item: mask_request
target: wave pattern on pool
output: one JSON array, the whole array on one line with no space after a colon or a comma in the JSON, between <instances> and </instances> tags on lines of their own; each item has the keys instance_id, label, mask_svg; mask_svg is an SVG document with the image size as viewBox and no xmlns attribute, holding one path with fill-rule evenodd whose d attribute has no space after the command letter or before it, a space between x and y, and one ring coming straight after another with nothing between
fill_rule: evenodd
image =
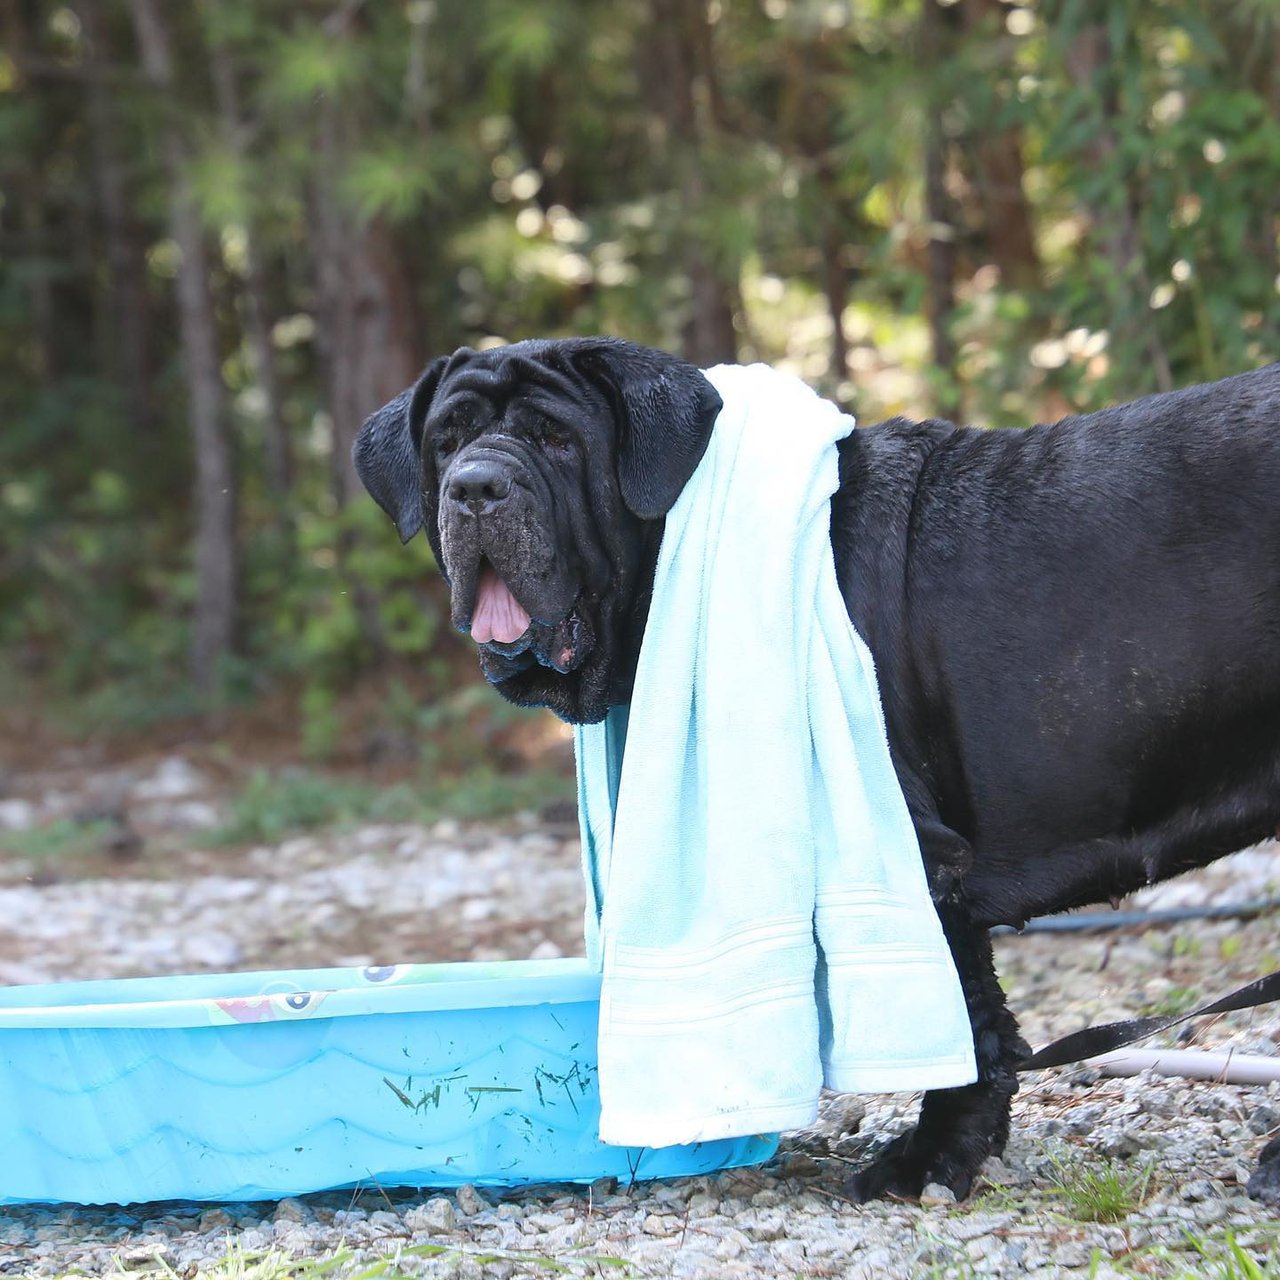
<instances>
[{"instance_id":1,"label":"wave pattern on pool","mask_svg":"<svg viewBox=\"0 0 1280 1280\"><path fill-rule=\"evenodd\" d=\"M128 1203L166 1199L225 1200L269 1199L353 1184L437 1187L682 1176L763 1161L777 1148L769 1135L658 1149L612 1147L599 1142L596 1055L599 978L581 959L290 971L27 986L0 990L0 1202Z\"/></svg>"}]
</instances>

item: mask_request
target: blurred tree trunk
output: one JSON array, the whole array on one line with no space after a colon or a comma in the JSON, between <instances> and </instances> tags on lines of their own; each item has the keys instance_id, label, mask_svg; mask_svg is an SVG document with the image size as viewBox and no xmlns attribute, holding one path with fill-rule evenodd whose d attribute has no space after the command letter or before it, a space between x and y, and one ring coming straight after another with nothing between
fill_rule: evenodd
<instances>
[{"instance_id":1,"label":"blurred tree trunk","mask_svg":"<svg viewBox=\"0 0 1280 1280\"><path fill-rule=\"evenodd\" d=\"M321 128L321 182L311 201L318 284L318 342L325 366L332 427L332 472L334 493L341 505L363 493L351 461L351 445L364 418L410 384L420 371L407 275L402 268L392 234L380 218L360 227L341 207L331 182L340 172L340 153L336 148L332 118Z\"/></svg>"},{"instance_id":2,"label":"blurred tree trunk","mask_svg":"<svg viewBox=\"0 0 1280 1280\"><path fill-rule=\"evenodd\" d=\"M954 416L959 408L955 370L955 346L950 332L955 310L956 238L956 212L947 185L949 145L944 119L947 102L943 93L930 91L927 102L924 147L925 212L928 234L926 276L930 335L934 366L945 375L938 397L940 413ZM937 0L924 0L921 12L920 41L923 66L936 72L953 56L956 14Z\"/></svg>"},{"instance_id":3,"label":"blurred tree trunk","mask_svg":"<svg viewBox=\"0 0 1280 1280\"><path fill-rule=\"evenodd\" d=\"M1034 232L1034 221L1024 185L1023 135L1020 127L990 128L980 121L972 139L971 161L974 181L982 207L987 251L1000 271L1004 286L1032 291L1040 286L1042 270ZM998 41L1009 42L1003 28L1007 7L998 0L966 0L959 7L968 40L981 40L989 48L999 48Z\"/></svg>"},{"instance_id":4,"label":"blurred tree trunk","mask_svg":"<svg viewBox=\"0 0 1280 1280\"><path fill-rule=\"evenodd\" d=\"M1115 64L1120 51L1114 49L1107 20L1108 6L1104 0L1089 0L1081 7L1087 17L1066 46L1066 66L1075 84L1090 87L1097 114L1083 146L1085 160L1095 174L1113 175L1116 199L1087 201L1093 225L1093 236L1109 266L1108 278L1113 349L1145 355L1158 390L1169 390L1173 384L1169 361L1149 312L1151 286L1143 256L1138 200L1131 174L1125 171L1119 152L1121 106Z\"/></svg>"},{"instance_id":5,"label":"blurred tree trunk","mask_svg":"<svg viewBox=\"0 0 1280 1280\"><path fill-rule=\"evenodd\" d=\"M251 209L245 213L245 275L244 288L246 336L256 377L265 399L263 430L264 469L277 523L283 528L290 526L289 507L293 467L290 446L271 335L266 278L256 222ZM216 39L211 42L212 69L222 135L233 157L243 167L248 152L240 104L234 55L225 42Z\"/></svg>"},{"instance_id":6,"label":"blurred tree trunk","mask_svg":"<svg viewBox=\"0 0 1280 1280\"><path fill-rule=\"evenodd\" d=\"M1256 232L1251 234L1251 242L1257 245L1259 260L1264 264L1263 269L1280 290L1280 234L1276 233L1280 225L1280 186L1272 186L1270 201L1261 201L1262 208ZM1263 44L1270 47L1270 56L1264 55L1267 74L1263 92L1273 120L1280 122L1280 22L1276 22L1270 32L1270 39ZM1280 315L1273 304L1268 323L1273 352L1280 343Z\"/></svg>"},{"instance_id":7,"label":"blurred tree trunk","mask_svg":"<svg viewBox=\"0 0 1280 1280\"><path fill-rule=\"evenodd\" d=\"M237 605L236 496L232 454L205 243L191 179L186 144L175 122L174 74L168 29L157 0L128 0L146 79L154 86L166 117L162 135L164 165L169 186L171 231L182 257L177 282L180 333L195 451L196 564L197 591L191 655L192 677L200 693L212 693L219 661L232 650Z\"/></svg>"},{"instance_id":8,"label":"blurred tree trunk","mask_svg":"<svg viewBox=\"0 0 1280 1280\"><path fill-rule=\"evenodd\" d=\"M852 271L845 261L845 229L839 216L840 204L834 181L819 173L819 189L823 194L822 232L820 241L823 292L832 326L832 340L830 360L831 377L837 385L849 377L849 347L844 325L844 314L853 277Z\"/></svg>"},{"instance_id":9,"label":"blurred tree trunk","mask_svg":"<svg viewBox=\"0 0 1280 1280\"><path fill-rule=\"evenodd\" d=\"M839 384L848 378L849 345L843 322L849 291L857 275L850 259L850 243L863 235L857 200L849 198L844 189L850 178L843 165L837 138L837 119L830 87L851 74L843 57L844 47L818 37L791 40L782 47L784 70L776 117L781 142L786 151L801 158L806 169L812 172L817 195L814 217L820 262L818 282L831 320L830 394L839 396Z\"/></svg>"},{"instance_id":10,"label":"blurred tree trunk","mask_svg":"<svg viewBox=\"0 0 1280 1280\"><path fill-rule=\"evenodd\" d=\"M976 185L983 210L987 251L1000 271L1002 284L1010 288L1032 291L1040 286L1042 275L1041 264L1035 239L1033 217L1023 189L1024 164L1020 129L1006 129L990 133L980 131L974 142L972 157Z\"/></svg>"},{"instance_id":11,"label":"blurred tree trunk","mask_svg":"<svg viewBox=\"0 0 1280 1280\"><path fill-rule=\"evenodd\" d=\"M1280 282L1280 234L1276 233L1280 225L1280 188L1273 185L1270 200L1262 202L1262 215L1254 241L1258 246L1259 255L1273 281ZM1269 45L1270 54L1264 54L1261 64L1266 70L1261 90L1273 120L1280 123L1280 20L1272 25L1268 40L1264 40L1264 49ZM1273 315L1273 334L1275 331L1275 320Z\"/></svg>"},{"instance_id":12,"label":"blurred tree trunk","mask_svg":"<svg viewBox=\"0 0 1280 1280\"><path fill-rule=\"evenodd\" d=\"M0 210L17 225L19 243L28 265L23 277L31 321L31 374L39 381L49 381L59 373L58 327L49 261L53 256L52 236L48 227L44 177L34 164L11 164L0 156L0 174L3 178L6 198ZM16 88L31 88L25 82L36 74L30 69L42 60L32 54L32 45L38 40L39 30L33 23L30 7L15 0L4 0L0 8L0 34L3 38L3 52L21 78Z\"/></svg>"},{"instance_id":13,"label":"blurred tree trunk","mask_svg":"<svg viewBox=\"0 0 1280 1280\"><path fill-rule=\"evenodd\" d=\"M317 282L317 343L324 368L332 428L330 461L332 490L339 508L365 493L352 464L351 447L363 419L416 380L422 364L409 270L403 262L393 230L380 216L360 221L346 205L341 186L359 142L356 110L332 92L322 97L315 122L316 160L309 207ZM366 582L350 577L348 583L363 635L379 660L388 654L375 597ZM334 39L351 39L361 16L347 3L337 9L325 25ZM354 530L341 530L334 549L344 567L354 546ZM418 85L419 109L425 110L425 85Z\"/></svg>"},{"instance_id":14,"label":"blurred tree trunk","mask_svg":"<svg viewBox=\"0 0 1280 1280\"><path fill-rule=\"evenodd\" d=\"M332 475L334 494L341 506L363 492L351 460L351 445L364 418L414 381L421 367L412 289L393 231L381 217L359 221L344 204L341 184L357 145L355 111L331 92L320 101L316 122L316 169L310 204L318 288L317 338L325 369L332 426ZM356 15L349 4L337 11L328 25L335 38L349 38Z\"/></svg>"},{"instance_id":15,"label":"blurred tree trunk","mask_svg":"<svg viewBox=\"0 0 1280 1280\"><path fill-rule=\"evenodd\" d=\"M668 164L682 203L685 270L692 308L682 334L682 354L693 363L704 366L737 359L737 340L733 319L738 302L736 281L729 282L717 268L717 254L701 241L710 203L703 161L716 132L717 92L711 38L705 0L649 0L652 17L652 52L646 76L649 98L666 127Z\"/></svg>"},{"instance_id":16,"label":"blurred tree trunk","mask_svg":"<svg viewBox=\"0 0 1280 1280\"><path fill-rule=\"evenodd\" d=\"M1233 79L1258 97L1273 121L1280 122L1280 12L1271 15L1264 6L1220 6L1210 11L1216 34L1224 46L1227 66L1233 69ZM1244 245L1256 261L1261 279L1275 282L1280 276L1280 184L1270 183L1261 186L1247 213ZM1264 312L1262 339L1265 349L1275 352L1280 344L1280 308L1274 304Z\"/></svg>"},{"instance_id":17,"label":"blurred tree trunk","mask_svg":"<svg viewBox=\"0 0 1280 1280\"><path fill-rule=\"evenodd\" d=\"M81 0L77 10L85 37L88 72L84 81L89 139L106 251L107 278L98 320L98 340L133 425L144 436L156 431L159 421L151 394L154 366L152 355L152 321L148 297L145 241L128 195L127 166L120 146L121 123L114 96L106 90L106 70L112 65L109 29L95 0Z\"/></svg>"}]
</instances>

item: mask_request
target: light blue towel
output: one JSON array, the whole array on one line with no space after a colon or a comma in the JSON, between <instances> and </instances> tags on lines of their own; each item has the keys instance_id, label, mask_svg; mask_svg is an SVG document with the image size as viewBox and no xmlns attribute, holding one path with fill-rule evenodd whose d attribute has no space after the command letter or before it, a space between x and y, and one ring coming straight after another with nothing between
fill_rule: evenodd
<instances>
[{"instance_id":1,"label":"light blue towel","mask_svg":"<svg viewBox=\"0 0 1280 1280\"><path fill-rule=\"evenodd\" d=\"M667 518L632 703L575 732L590 956L602 970L599 1045L602 1138L609 1143L658 1146L800 1127L815 1117L819 1090L882 1092L958 1086L976 1079L971 1032L961 990L928 890L913 828L891 765L872 658L850 623L836 583L829 533L830 498L837 486L837 442L854 423L794 378L757 365L717 367L707 375L725 401L705 456Z\"/></svg>"}]
</instances>

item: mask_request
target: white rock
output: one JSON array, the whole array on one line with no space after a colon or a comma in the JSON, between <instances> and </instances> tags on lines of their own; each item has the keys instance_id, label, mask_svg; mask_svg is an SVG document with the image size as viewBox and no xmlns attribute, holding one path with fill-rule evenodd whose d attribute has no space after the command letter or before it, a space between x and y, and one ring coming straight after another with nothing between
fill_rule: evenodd
<instances>
[{"instance_id":1,"label":"white rock","mask_svg":"<svg viewBox=\"0 0 1280 1280\"><path fill-rule=\"evenodd\" d=\"M227 969L240 963L244 956L244 949L236 939L224 933L198 933L182 939L182 954L183 964L194 966L198 969Z\"/></svg>"},{"instance_id":2,"label":"white rock","mask_svg":"<svg viewBox=\"0 0 1280 1280\"><path fill-rule=\"evenodd\" d=\"M735 1231L725 1233L714 1249L716 1257L722 1260L730 1260L738 1258L746 1249L747 1243L740 1233Z\"/></svg>"},{"instance_id":3,"label":"white rock","mask_svg":"<svg viewBox=\"0 0 1280 1280\"><path fill-rule=\"evenodd\" d=\"M458 1188L455 1194L455 1199L458 1211L467 1216L474 1216L485 1211L489 1207L488 1203L472 1184L464 1184Z\"/></svg>"},{"instance_id":4,"label":"white rock","mask_svg":"<svg viewBox=\"0 0 1280 1280\"><path fill-rule=\"evenodd\" d=\"M409 1210L404 1216L405 1225L416 1234L420 1233L432 1235L453 1233L457 1228L457 1216L453 1205L446 1197L433 1197L424 1203Z\"/></svg>"},{"instance_id":5,"label":"white rock","mask_svg":"<svg viewBox=\"0 0 1280 1280\"><path fill-rule=\"evenodd\" d=\"M754 1221L749 1221L745 1224L747 1232L752 1238L762 1241L779 1241L787 1236L787 1222L784 1213L772 1209L759 1212Z\"/></svg>"},{"instance_id":6,"label":"white rock","mask_svg":"<svg viewBox=\"0 0 1280 1280\"><path fill-rule=\"evenodd\" d=\"M189 762L180 757L170 757L160 762L152 774L136 783L132 790L134 798L141 801L171 799L188 796L205 791L208 787L204 778Z\"/></svg>"},{"instance_id":7,"label":"white rock","mask_svg":"<svg viewBox=\"0 0 1280 1280\"><path fill-rule=\"evenodd\" d=\"M312 1216L310 1208L302 1201L295 1198L285 1198L278 1202L273 1215L276 1222L300 1223L309 1220Z\"/></svg>"},{"instance_id":8,"label":"white rock","mask_svg":"<svg viewBox=\"0 0 1280 1280\"><path fill-rule=\"evenodd\" d=\"M0 830L17 831L29 830L35 825L36 809L30 802L20 799L0 800Z\"/></svg>"},{"instance_id":9,"label":"white rock","mask_svg":"<svg viewBox=\"0 0 1280 1280\"><path fill-rule=\"evenodd\" d=\"M524 1230L526 1234L536 1234L549 1232L557 1229L565 1225L565 1218L560 1214L545 1212L535 1212L527 1215L524 1220Z\"/></svg>"},{"instance_id":10,"label":"white rock","mask_svg":"<svg viewBox=\"0 0 1280 1280\"><path fill-rule=\"evenodd\" d=\"M681 1219L675 1215L652 1213L647 1215L641 1225L642 1231L647 1235L660 1237L672 1235L680 1231L682 1224Z\"/></svg>"},{"instance_id":11,"label":"white rock","mask_svg":"<svg viewBox=\"0 0 1280 1280\"><path fill-rule=\"evenodd\" d=\"M140 826L180 831L199 831L213 829L222 821L222 816L215 804L202 800L182 800L175 802L155 802L139 806L131 810L131 819Z\"/></svg>"},{"instance_id":12,"label":"white rock","mask_svg":"<svg viewBox=\"0 0 1280 1280\"><path fill-rule=\"evenodd\" d=\"M920 1204L944 1205L956 1203L956 1195L952 1189L943 1184L935 1183L929 1183L923 1189L920 1196Z\"/></svg>"}]
</instances>

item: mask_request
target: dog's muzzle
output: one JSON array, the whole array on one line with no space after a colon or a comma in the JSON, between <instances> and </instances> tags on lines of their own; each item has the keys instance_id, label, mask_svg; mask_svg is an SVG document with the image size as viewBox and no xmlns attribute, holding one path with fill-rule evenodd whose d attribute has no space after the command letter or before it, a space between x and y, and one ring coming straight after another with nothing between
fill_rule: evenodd
<instances>
[{"instance_id":1,"label":"dog's muzzle","mask_svg":"<svg viewBox=\"0 0 1280 1280\"><path fill-rule=\"evenodd\" d=\"M496 514L498 510L510 497L514 482L510 468L499 460L488 456L480 456L461 463L452 470L446 485L446 498L465 514L477 517Z\"/></svg>"}]
</instances>

